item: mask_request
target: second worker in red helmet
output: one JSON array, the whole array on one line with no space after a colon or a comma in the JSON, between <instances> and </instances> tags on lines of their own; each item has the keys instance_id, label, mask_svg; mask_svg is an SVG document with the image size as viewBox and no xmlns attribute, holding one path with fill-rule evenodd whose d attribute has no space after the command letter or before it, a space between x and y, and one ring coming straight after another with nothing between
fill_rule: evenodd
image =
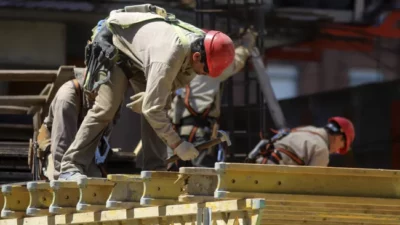
<instances>
[{"instance_id":1,"label":"second worker in red helmet","mask_svg":"<svg viewBox=\"0 0 400 225\"><path fill-rule=\"evenodd\" d=\"M305 126L293 129L287 132L275 141L273 141L273 145L269 144L266 139L263 145L262 140L249 155L250 155L254 152L259 152L255 161L260 164L296 165L307 166L329 166L329 154L345 154L349 151L350 147L354 140L355 136L355 132L354 127L351 121L343 117L332 117L324 127Z\"/></svg>"}]
</instances>

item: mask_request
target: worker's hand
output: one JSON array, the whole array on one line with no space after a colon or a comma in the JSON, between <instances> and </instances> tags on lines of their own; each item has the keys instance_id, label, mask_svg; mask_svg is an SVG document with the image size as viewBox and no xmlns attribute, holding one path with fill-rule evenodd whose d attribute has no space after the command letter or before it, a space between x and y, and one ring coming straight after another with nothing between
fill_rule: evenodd
<instances>
[{"instance_id":1,"label":"worker's hand","mask_svg":"<svg viewBox=\"0 0 400 225\"><path fill-rule=\"evenodd\" d=\"M140 114L142 113L142 105L145 94L145 92L140 92L136 94L130 97L130 99L133 101L125 106L129 108L133 111Z\"/></svg>"},{"instance_id":2,"label":"worker's hand","mask_svg":"<svg viewBox=\"0 0 400 225\"><path fill-rule=\"evenodd\" d=\"M174 153L181 159L185 161L191 160L196 158L199 154L198 150L196 149L192 143L185 141L184 141L174 149Z\"/></svg>"},{"instance_id":3,"label":"worker's hand","mask_svg":"<svg viewBox=\"0 0 400 225\"><path fill-rule=\"evenodd\" d=\"M256 43L257 32L254 31L252 27L248 28L250 29L247 29L241 39L242 46L248 49L249 50L253 49Z\"/></svg>"}]
</instances>

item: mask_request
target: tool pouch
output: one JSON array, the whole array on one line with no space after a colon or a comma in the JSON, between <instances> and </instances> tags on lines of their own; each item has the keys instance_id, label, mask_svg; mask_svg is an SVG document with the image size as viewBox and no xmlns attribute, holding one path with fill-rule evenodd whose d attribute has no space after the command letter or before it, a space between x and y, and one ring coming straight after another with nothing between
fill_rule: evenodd
<instances>
[{"instance_id":1,"label":"tool pouch","mask_svg":"<svg viewBox=\"0 0 400 225\"><path fill-rule=\"evenodd\" d=\"M41 124L43 125L40 127L37 139L38 149L38 157L40 158L44 158L46 154L50 152L51 140L51 134L49 130L45 124Z\"/></svg>"},{"instance_id":2,"label":"tool pouch","mask_svg":"<svg viewBox=\"0 0 400 225\"><path fill-rule=\"evenodd\" d=\"M117 60L118 52L117 48L113 45L112 40L112 35L111 31L106 27L108 26L103 25L98 32L91 43L88 43L85 49L85 62L87 66L87 70L85 76L84 87L85 93L95 94L95 93L100 85L105 83L110 80L110 71L114 65Z\"/></svg>"}]
</instances>

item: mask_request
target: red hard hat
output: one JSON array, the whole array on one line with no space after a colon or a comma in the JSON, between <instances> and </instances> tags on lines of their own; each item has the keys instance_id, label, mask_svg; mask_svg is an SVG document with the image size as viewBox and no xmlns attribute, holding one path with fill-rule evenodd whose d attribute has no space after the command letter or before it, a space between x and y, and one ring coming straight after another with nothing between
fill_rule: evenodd
<instances>
[{"instance_id":1,"label":"red hard hat","mask_svg":"<svg viewBox=\"0 0 400 225\"><path fill-rule=\"evenodd\" d=\"M350 148L350 146L354 140L355 138L355 132L353 124L351 121L343 117L333 117L329 119L328 118L328 123L331 122L335 122L340 126L341 130L341 132L345 135L346 139L345 148L340 149L338 153L341 154L346 154Z\"/></svg>"},{"instance_id":2,"label":"red hard hat","mask_svg":"<svg viewBox=\"0 0 400 225\"><path fill-rule=\"evenodd\" d=\"M229 36L219 31L211 30L206 33L204 40L204 45L206 54L208 70L209 70L209 76L213 77L217 77L222 74L222 72L234 61L235 50L233 42Z\"/></svg>"}]
</instances>

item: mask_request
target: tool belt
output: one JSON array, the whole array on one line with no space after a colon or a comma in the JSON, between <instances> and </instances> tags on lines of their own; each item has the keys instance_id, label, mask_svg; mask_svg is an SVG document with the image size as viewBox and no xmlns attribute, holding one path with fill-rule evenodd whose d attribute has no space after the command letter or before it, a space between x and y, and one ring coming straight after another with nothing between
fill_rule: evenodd
<instances>
[{"instance_id":1,"label":"tool belt","mask_svg":"<svg viewBox=\"0 0 400 225\"><path fill-rule=\"evenodd\" d=\"M112 39L113 35L106 25L103 25L98 33L94 36L93 42L89 42L85 48L85 64L87 65L87 69L84 78L84 83L83 87L85 94L89 96L90 99L94 99L97 94L97 91L101 84L107 83L110 79L112 67L116 65L119 66L124 73L127 78L129 79L133 77L133 62L126 55L119 51L113 44ZM100 78L104 76L106 78Z\"/></svg>"}]
</instances>

